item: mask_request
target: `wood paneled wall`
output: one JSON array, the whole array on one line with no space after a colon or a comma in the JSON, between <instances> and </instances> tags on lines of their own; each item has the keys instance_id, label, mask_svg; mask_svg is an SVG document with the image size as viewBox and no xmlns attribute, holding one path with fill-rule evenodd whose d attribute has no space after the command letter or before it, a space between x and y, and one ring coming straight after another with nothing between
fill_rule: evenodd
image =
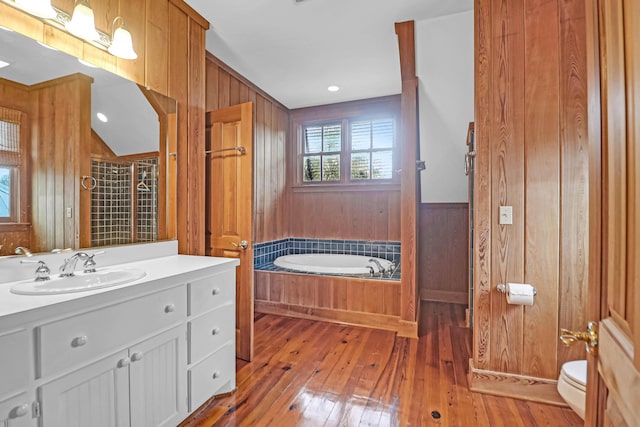
<instances>
[{"instance_id":1,"label":"wood paneled wall","mask_svg":"<svg viewBox=\"0 0 640 427\"><path fill-rule=\"evenodd\" d=\"M89 161L91 134L91 85L94 79L81 74L76 74L31 86L34 103L35 121L32 136L32 177L33 205L32 223L33 231L33 251L46 251L55 248L76 248L83 247L80 234L81 215L90 219L90 209L81 210L81 198L90 199L90 191L81 188L80 177L84 175L90 175L90 165Z\"/></svg>"},{"instance_id":2,"label":"wood paneled wall","mask_svg":"<svg viewBox=\"0 0 640 427\"><path fill-rule=\"evenodd\" d=\"M261 312L364 326L397 331L402 336L417 336L415 331L399 319L401 283L396 281L363 279L341 277L256 271L256 311Z\"/></svg>"},{"instance_id":3,"label":"wood paneled wall","mask_svg":"<svg viewBox=\"0 0 640 427\"><path fill-rule=\"evenodd\" d=\"M329 185L312 187L296 185L298 142L299 128L305 121L332 120L362 116L383 112L391 114L399 118L399 96L386 97L297 109L291 111L291 140L289 144L289 183L291 190L291 206L288 220L291 236L312 238L393 241L400 241L400 188L399 183L392 185L357 185L336 187ZM396 150L396 155L400 155L400 150Z\"/></svg>"},{"instance_id":4,"label":"wood paneled wall","mask_svg":"<svg viewBox=\"0 0 640 427\"><path fill-rule=\"evenodd\" d=\"M583 0L475 0L475 59L476 71L475 94L476 165L475 198L474 356L472 362L472 388L477 383L476 370L513 374L517 376L556 379L563 361L585 358L583 348L562 348L558 339L559 328L584 329L588 272L588 169L585 31L585 8ZM497 284L508 282L531 283L538 291L533 307L507 305L504 296L496 291ZM500 205L513 206L513 225L499 225L499 209ZM493 385L483 387L485 391L504 390L503 377L498 375ZM528 380L523 380L521 396L534 399L535 388L525 391ZM511 386L508 393L518 394Z\"/></svg>"},{"instance_id":5,"label":"wood paneled wall","mask_svg":"<svg viewBox=\"0 0 640 427\"><path fill-rule=\"evenodd\" d=\"M206 73L206 110L211 111L250 101L254 103L254 222L253 237L254 243L276 240L289 236L290 229L287 221L288 203L289 199L286 184L286 158L287 136L289 125L289 113L288 109L212 55L207 52Z\"/></svg>"},{"instance_id":6,"label":"wood paneled wall","mask_svg":"<svg viewBox=\"0 0 640 427\"><path fill-rule=\"evenodd\" d=\"M0 224L0 256L13 254L16 247L21 246L32 248L32 243L31 239L32 235L30 223L31 217L31 199L27 196L28 206L21 206L20 220L21 224ZM31 123L34 115L29 87L20 84L9 80L0 79L0 106L20 111L27 115L28 127L31 127ZM30 167L27 159L22 159L26 162L23 167ZM25 131L30 133L30 129L25 129Z\"/></svg>"},{"instance_id":7,"label":"wood paneled wall","mask_svg":"<svg viewBox=\"0 0 640 427\"><path fill-rule=\"evenodd\" d=\"M420 291L421 300L439 301L462 304L468 304L469 288L469 272L468 203L424 203L420 205L418 245L420 249L420 258L418 264Z\"/></svg>"},{"instance_id":8,"label":"wood paneled wall","mask_svg":"<svg viewBox=\"0 0 640 427\"><path fill-rule=\"evenodd\" d=\"M178 179L175 204L181 207L177 212L177 231L180 253L191 254L204 254L204 117L205 95L205 32L209 24L182 0L134 0L125 2L113 0L92 0L91 5L95 14L97 27L110 34L112 19L119 15L123 16L132 35L138 59L132 61L119 59L65 32L4 3L0 3L0 25L11 29L115 73L176 100L178 104L178 138L176 150ZM74 4L73 0L54 0L53 5L71 13Z\"/></svg>"}]
</instances>

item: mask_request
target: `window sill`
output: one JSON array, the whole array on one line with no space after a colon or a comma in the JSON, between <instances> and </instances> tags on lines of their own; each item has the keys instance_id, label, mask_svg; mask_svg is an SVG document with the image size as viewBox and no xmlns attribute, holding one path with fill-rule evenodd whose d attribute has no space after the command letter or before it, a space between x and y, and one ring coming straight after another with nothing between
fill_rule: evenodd
<instances>
[{"instance_id":1,"label":"window sill","mask_svg":"<svg viewBox=\"0 0 640 427\"><path fill-rule=\"evenodd\" d=\"M0 232L23 232L30 231L32 226L31 227L31 223L0 223Z\"/></svg>"},{"instance_id":2,"label":"window sill","mask_svg":"<svg viewBox=\"0 0 640 427\"><path fill-rule=\"evenodd\" d=\"M377 191L377 192L384 191L400 191L400 184L396 183L382 183L352 184L335 183L331 184L316 184L296 185L292 186L293 193L312 192L354 192Z\"/></svg>"}]
</instances>

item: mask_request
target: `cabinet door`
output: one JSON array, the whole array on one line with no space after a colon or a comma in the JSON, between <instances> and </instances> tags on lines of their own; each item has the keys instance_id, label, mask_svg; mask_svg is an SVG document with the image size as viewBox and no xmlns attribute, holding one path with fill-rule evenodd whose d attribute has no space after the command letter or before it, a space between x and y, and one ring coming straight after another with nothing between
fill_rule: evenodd
<instances>
[{"instance_id":1,"label":"cabinet door","mask_svg":"<svg viewBox=\"0 0 640 427\"><path fill-rule=\"evenodd\" d=\"M130 353L131 364L130 369L130 382L131 424L136 427L155 426L174 426L187 416L186 405L187 394L186 379L186 328L184 325L169 330L153 337L131 348Z\"/></svg>"},{"instance_id":2,"label":"cabinet door","mask_svg":"<svg viewBox=\"0 0 640 427\"><path fill-rule=\"evenodd\" d=\"M85 367L63 376L40 387L42 427L124 427L129 426L129 359L127 351L122 351Z\"/></svg>"},{"instance_id":3,"label":"cabinet door","mask_svg":"<svg viewBox=\"0 0 640 427\"><path fill-rule=\"evenodd\" d=\"M28 399L28 395L24 393L15 397L0 402L0 425L4 427L31 427L35 425L35 421L32 417L31 403L33 399Z\"/></svg>"}]
</instances>

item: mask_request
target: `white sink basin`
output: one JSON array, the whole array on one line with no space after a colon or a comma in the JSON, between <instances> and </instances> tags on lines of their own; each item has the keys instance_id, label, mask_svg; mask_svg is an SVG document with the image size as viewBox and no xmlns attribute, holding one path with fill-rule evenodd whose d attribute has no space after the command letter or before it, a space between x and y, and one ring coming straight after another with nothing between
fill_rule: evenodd
<instances>
[{"instance_id":1,"label":"white sink basin","mask_svg":"<svg viewBox=\"0 0 640 427\"><path fill-rule=\"evenodd\" d=\"M56 276L46 281L41 281L27 280L18 282L11 287L11 292L15 294L28 295L47 295L89 291L128 283L143 278L146 274L143 270L135 269L119 269L105 268L107 269L98 270L94 273L85 273L79 272L70 277L62 277Z\"/></svg>"}]
</instances>

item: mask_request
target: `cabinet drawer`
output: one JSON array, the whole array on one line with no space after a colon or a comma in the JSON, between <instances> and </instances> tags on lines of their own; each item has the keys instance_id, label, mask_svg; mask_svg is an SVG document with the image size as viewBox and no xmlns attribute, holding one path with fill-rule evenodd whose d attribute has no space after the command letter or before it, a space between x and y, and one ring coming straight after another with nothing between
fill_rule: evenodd
<instances>
[{"instance_id":1,"label":"cabinet drawer","mask_svg":"<svg viewBox=\"0 0 640 427\"><path fill-rule=\"evenodd\" d=\"M204 278L189 282L189 315L196 316L228 302L235 303L235 268Z\"/></svg>"},{"instance_id":2,"label":"cabinet drawer","mask_svg":"<svg viewBox=\"0 0 640 427\"><path fill-rule=\"evenodd\" d=\"M81 366L87 361L109 353L140 340L144 336L185 320L186 316L186 298L184 287L176 287L92 311L37 327L40 359L39 357L40 378L68 368Z\"/></svg>"},{"instance_id":3,"label":"cabinet drawer","mask_svg":"<svg viewBox=\"0 0 640 427\"><path fill-rule=\"evenodd\" d=\"M28 385L30 376L29 369L32 353L29 347L29 336L26 330L19 330L10 332L0 333L0 350L2 361L0 364L0 397L21 391Z\"/></svg>"},{"instance_id":4,"label":"cabinet drawer","mask_svg":"<svg viewBox=\"0 0 640 427\"><path fill-rule=\"evenodd\" d=\"M235 345L230 343L196 365L189 370L189 411L192 412L213 396L217 394L227 393L235 390Z\"/></svg>"},{"instance_id":5,"label":"cabinet drawer","mask_svg":"<svg viewBox=\"0 0 640 427\"><path fill-rule=\"evenodd\" d=\"M31 402L34 400L25 393L20 395L0 402L0 425L11 427L22 427L33 426L32 409Z\"/></svg>"},{"instance_id":6,"label":"cabinet drawer","mask_svg":"<svg viewBox=\"0 0 640 427\"><path fill-rule=\"evenodd\" d=\"M225 305L194 319L189 322L189 363L193 363L215 351L227 342L233 340L235 333L235 316L234 305L230 302Z\"/></svg>"}]
</instances>

